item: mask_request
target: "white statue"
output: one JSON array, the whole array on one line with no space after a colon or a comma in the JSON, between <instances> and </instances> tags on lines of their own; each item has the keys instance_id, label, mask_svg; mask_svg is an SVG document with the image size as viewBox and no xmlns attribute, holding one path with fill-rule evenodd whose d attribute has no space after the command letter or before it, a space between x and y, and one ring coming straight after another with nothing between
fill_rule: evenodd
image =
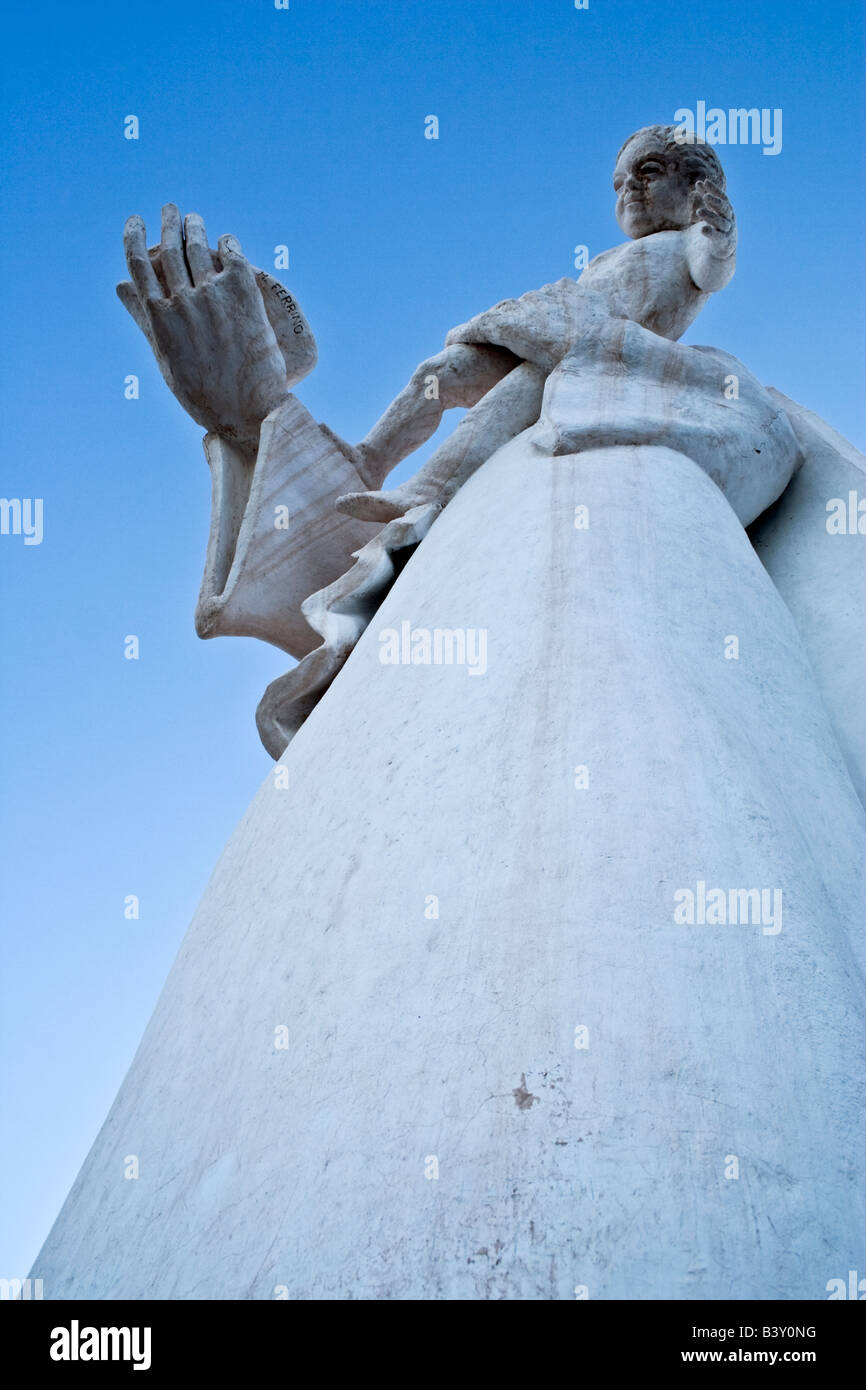
<instances>
[{"instance_id":1,"label":"white statue","mask_svg":"<svg viewBox=\"0 0 866 1390\"><path fill-rule=\"evenodd\" d=\"M117 287L120 297L148 337L167 382L189 413L209 431L204 444L214 479L212 527L195 624L201 637L241 633L262 638L305 660L269 688L256 715L264 744L276 758L340 669L394 576L393 556L417 544L447 502L482 462L540 418L545 381L582 377L585 399L572 403L581 422L553 452L607 442L642 443L661 438L656 414L678 393L677 419L667 419L663 437L707 469L746 526L762 516L790 482L805 455L810 482L819 457L833 459L828 487L845 493L857 452L777 391L764 392L741 364L721 353L703 363L694 350L664 355L647 335L630 335L653 360L627 364L628 403L620 399L614 429L587 404L601 376L621 374L619 337L631 323L676 342L714 292L725 287L735 271L736 227L720 164L712 146L685 142L678 127L649 127L628 138L619 153L614 174L617 221L632 240L595 257L577 282L567 278L495 307L449 333L444 351L425 361L363 442L354 448L311 418L290 391L316 365L317 351L309 325L292 295L269 274L251 267L230 235L210 251L201 217L165 207L161 243L147 251L142 219L130 217L124 236L131 279ZM796 534L780 543L778 517L756 536L765 561L795 611L858 788L866 796L866 737L854 722L849 696L850 662L838 667L838 587L849 583L850 551L805 595L785 582L793 551L803 548L804 501L793 524ZM445 409L471 406L465 419L421 471L395 492L377 491L388 472L436 431ZM751 409L759 430L771 427L773 448L741 447L736 425ZM701 374L703 416L695 418L694 372ZM289 512L289 530L274 526L275 505ZM649 385L654 399L646 413L643 393ZM685 363L682 383L670 368Z\"/></svg>"},{"instance_id":2,"label":"white statue","mask_svg":"<svg viewBox=\"0 0 866 1390\"><path fill-rule=\"evenodd\" d=\"M224 851L116 1102L33 1271L49 1297L468 1299L820 1299L863 1262L864 1042L863 950L866 751L862 717L864 460L842 438L720 350L677 343L703 303L733 275L736 225L712 149L679 143L670 127L648 127L625 142L615 168L619 222L632 241L598 256L583 274L501 304L454 331L357 447L314 422L290 391L316 361L311 332L290 292L246 262L231 237L210 252L200 220L166 208L161 245L148 252L140 219L126 227L131 281L120 294L150 339L169 385L204 428L214 483L213 523L197 620L199 632L259 635L302 659L266 691L257 720L276 765ZM471 407L451 438L403 488L380 490L392 465L428 437L449 405ZM139 1180L124 1183L122 1159L137 1155ZM854 527L830 524L843 499Z\"/></svg>"}]
</instances>

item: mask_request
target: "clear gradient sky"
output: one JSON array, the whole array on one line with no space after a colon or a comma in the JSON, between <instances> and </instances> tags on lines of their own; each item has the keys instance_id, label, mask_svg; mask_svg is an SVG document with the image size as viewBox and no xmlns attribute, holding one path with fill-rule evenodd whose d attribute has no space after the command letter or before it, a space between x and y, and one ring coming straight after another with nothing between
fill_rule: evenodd
<instances>
[{"instance_id":1,"label":"clear gradient sky","mask_svg":"<svg viewBox=\"0 0 866 1390\"><path fill-rule=\"evenodd\" d=\"M2 578L2 1108L0 1277L25 1276L115 1095L221 846L271 765L255 734L254 708L267 682L287 668L284 654L248 639L197 640L192 619L208 531L209 481L198 427L181 412L116 295L124 217L136 210L155 233L164 200L203 214L212 240L232 230L253 263L272 270L275 245L288 244L292 267L279 275L299 298L319 342L320 364L298 392L313 413L353 440L362 436L421 359L438 349L448 328L499 300L573 273L573 247L584 243L593 255L620 241L610 180L616 151L629 132L705 100L708 106L782 108L783 150L766 157L759 146L719 148L741 231L737 275L684 338L731 351L758 377L811 407L863 449L866 439L862 246L866 216L863 144L863 12L858 0L591 0L586 11L567 0L296 0L283 12L270 0L47 3L8 9L4 21L2 259L3 496L44 498L43 544L0 535ZM124 660L123 638L140 637L140 661ZM123 918L128 893L141 897L140 921ZM127 373L140 376L140 400L123 398ZM139 116L140 140L123 139L126 115ZM440 119L439 141L424 139L425 115Z\"/></svg>"}]
</instances>

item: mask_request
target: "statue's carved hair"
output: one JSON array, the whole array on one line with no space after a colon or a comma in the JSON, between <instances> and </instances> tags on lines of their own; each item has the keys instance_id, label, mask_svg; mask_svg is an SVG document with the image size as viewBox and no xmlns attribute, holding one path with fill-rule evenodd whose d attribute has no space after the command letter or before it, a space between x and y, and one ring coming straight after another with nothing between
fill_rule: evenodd
<instances>
[{"instance_id":1,"label":"statue's carved hair","mask_svg":"<svg viewBox=\"0 0 866 1390\"><path fill-rule=\"evenodd\" d=\"M677 134L682 132L683 126L665 125L652 125L640 129L629 136L617 153L617 160L626 147L641 137L651 137L668 160L673 160L685 172L692 184L701 178L708 178L725 190L726 182L722 166L713 148L693 135L687 140L677 139Z\"/></svg>"}]
</instances>

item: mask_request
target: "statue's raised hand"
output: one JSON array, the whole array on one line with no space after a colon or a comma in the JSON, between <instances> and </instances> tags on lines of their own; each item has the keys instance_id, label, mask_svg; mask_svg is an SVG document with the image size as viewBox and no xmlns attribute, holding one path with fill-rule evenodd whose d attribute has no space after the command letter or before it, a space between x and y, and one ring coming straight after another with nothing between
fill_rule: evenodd
<instances>
[{"instance_id":1,"label":"statue's raised hand","mask_svg":"<svg viewBox=\"0 0 866 1390\"><path fill-rule=\"evenodd\" d=\"M720 185L708 178L702 178L695 182L695 200L692 217L694 223L700 224L702 234L718 241L720 247L716 254L732 254L736 247L736 221L732 205L725 192Z\"/></svg>"},{"instance_id":2,"label":"statue's raised hand","mask_svg":"<svg viewBox=\"0 0 866 1390\"><path fill-rule=\"evenodd\" d=\"M131 280L117 285L118 295L148 339L167 384L190 415L206 430L216 432L248 448L255 448L262 421L314 367L318 353L310 327L291 295L268 273L254 268L245 258L235 237L221 236L216 253L208 245L204 223L197 214L187 215L182 226L177 207L169 203L162 211L161 244L148 250L144 223L138 215L127 219L123 241Z\"/></svg>"},{"instance_id":3,"label":"statue's raised hand","mask_svg":"<svg viewBox=\"0 0 866 1390\"><path fill-rule=\"evenodd\" d=\"M688 230L689 242L687 253L690 274L697 287L707 293L716 292L725 286L733 276L736 262L737 230L734 210L724 190L719 184L708 178L695 181L691 225Z\"/></svg>"}]
</instances>

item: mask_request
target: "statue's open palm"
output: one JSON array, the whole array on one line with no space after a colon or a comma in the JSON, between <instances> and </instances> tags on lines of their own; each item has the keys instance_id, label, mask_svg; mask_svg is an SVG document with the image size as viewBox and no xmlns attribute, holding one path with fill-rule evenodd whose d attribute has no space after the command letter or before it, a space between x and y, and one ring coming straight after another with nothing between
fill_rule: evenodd
<instances>
[{"instance_id":1,"label":"statue's open palm","mask_svg":"<svg viewBox=\"0 0 866 1390\"><path fill-rule=\"evenodd\" d=\"M284 400L291 387L310 372L316 361L316 340L294 300L272 276L254 268L245 258L235 237L220 236L217 252L210 249L202 218L190 213L182 225L178 208L170 203L163 209L160 245L147 250L145 226L140 216L129 217L123 234L130 280L117 285L118 295L148 339L167 384L190 415L203 427L246 444L255 444L262 420Z\"/></svg>"}]
</instances>

